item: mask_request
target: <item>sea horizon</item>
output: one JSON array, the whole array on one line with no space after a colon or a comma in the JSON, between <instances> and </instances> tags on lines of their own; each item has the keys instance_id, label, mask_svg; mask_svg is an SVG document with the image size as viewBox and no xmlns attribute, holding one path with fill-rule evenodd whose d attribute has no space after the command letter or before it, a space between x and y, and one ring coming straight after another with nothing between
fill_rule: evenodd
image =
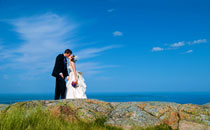
<instances>
[{"instance_id":1,"label":"sea horizon","mask_svg":"<svg viewBox=\"0 0 210 130\"><path fill-rule=\"evenodd\" d=\"M169 102L173 102L181 104L189 104L189 103L201 105L210 102L210 92L87 92L86 94L88 99L96 99L108 102L135 102L154 101ZM54 93L1 93L0 96L0 104L12 104L18 102L22 102L34 100L54 100Z\"/></svg>"}]
</instances>

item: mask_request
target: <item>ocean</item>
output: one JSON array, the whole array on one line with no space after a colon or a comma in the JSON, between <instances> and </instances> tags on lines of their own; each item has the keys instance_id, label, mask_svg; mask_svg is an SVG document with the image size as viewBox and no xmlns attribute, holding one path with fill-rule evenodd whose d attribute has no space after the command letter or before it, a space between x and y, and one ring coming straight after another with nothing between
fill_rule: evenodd
<instances>
[{"instance_id":1,"label":"ocean","mask_svg":"<svg viewBox=\"0 0 210 130\"><path fill-rule=\"evenodd\" d=\"M114 93L87 93L88 100L89 99L96 99L105 101L110 102L133 102L152 101L159 101L174 102L182 104L186 104L189 103L201 105L206 103L210 103L210 92L141 92L125 93L115 92L117 93L112 92ZM16 102L20 102L34 100L53 100L54 96L54 94L0 94L0 104L11 104Z\"/></svg>"}]
</instances>

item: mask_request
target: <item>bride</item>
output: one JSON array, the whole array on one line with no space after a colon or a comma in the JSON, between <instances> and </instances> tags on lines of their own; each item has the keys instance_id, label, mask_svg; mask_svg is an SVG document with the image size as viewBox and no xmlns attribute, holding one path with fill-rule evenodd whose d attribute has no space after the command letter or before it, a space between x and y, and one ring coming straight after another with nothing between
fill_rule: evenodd
<instances>
[{"instance_id":1,"label":"bride","mask_svg":"<svg viewBox=\"0 0 210 130\"><path fill-rule=\"evenodd\" d=\"M69 76L67 78L68 81L67 84L66 99L87 99L87 97L85 93L86 89L86 85L84 81L85 81L81 73L81 72L76 71L75 63L77 59L74 55L70 55L68 58L69 58L69 67L68 65L69 71ZM76 86L72 85L72 82L77 82L77 85Z\"/></svg>"}]
</instances>

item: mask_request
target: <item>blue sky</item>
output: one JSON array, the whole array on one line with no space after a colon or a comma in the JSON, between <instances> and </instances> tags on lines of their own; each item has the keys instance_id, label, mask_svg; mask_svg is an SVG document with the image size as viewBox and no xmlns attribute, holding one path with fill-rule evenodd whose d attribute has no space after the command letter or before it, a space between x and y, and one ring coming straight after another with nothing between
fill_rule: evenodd
<instances>
[{"instance_id":1,"label":"blue sky","mask_svg":"<svg viewBox=\"0 0 210 130\"><path fill-rule=\"evenodd\" d=\"M71 0L12 0L0 0L0 93L54 93L55 81L51 74L57 54L62 53L67 48L71 49L75 55L79 55L79 60L76 65L78 70L83 72L87 86L87 93L96 92L172 92L176 91L183 92L197 92L206 91L210 92L210 7L210 2L206 0L136 0L79 0L75 1Z\"/></svg>"}]
</instances>

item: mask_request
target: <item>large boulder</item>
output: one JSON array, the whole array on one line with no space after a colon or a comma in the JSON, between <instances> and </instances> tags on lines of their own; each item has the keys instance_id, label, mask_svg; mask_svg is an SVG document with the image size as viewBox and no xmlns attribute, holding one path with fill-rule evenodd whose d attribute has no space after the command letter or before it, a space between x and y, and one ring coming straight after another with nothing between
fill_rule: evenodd
<instances>
[{"instance_id":1,"label":"large boulder","mask_svg":"<svg viewBox=\"0 0 210 130\"><path fill-rule=\"evenodd\" d=\"M166 124L170 126L174 129L177 129L178 128L179 116L177 110L178 112L178 108L181 104L174 103L170 102L142 102L137 105L143 110L149 113L159 119L160 119L161 123Z\"/></svg>"},{"instance_id":2,"label":"large boulder","mask_svg":"<svg viewBox=\"0 0 210 130\"><path fill-rule=\"evenodd\" d=\"M199 130L210 130L210 106L207 104L202 105L190 104L181 104L170 102L159 102L155 101L147 102L106 102L98 100L90 99L75 99L73 100L57 100L35 101L21 102L9 105L0 105L0 114L2 113L13 112L21 108L22 111L25 111L25 117L30 116L37 107L43 111L52 115L56 118L61 118L69 122L79 122L81 121L87 123L95 121L100 118L106 119L103 124L107 125L120 127L124 129L131 129L140 127L145 128L149 127L153 127L161 124L165 124L169 126L173 129L188 130L194 129Z\"/></svg>"},{"instance_id":3,"label":"large boulder","mask_svg":"<svg viewBox=\"0 0 210 130\"><path fill-rule=\"evenodd\" d=\"M180 120L187 120L193 122L195 122L209 126L210 126L210 107L208 107L204 105L188 104L184 104L179 107L179 114Z\"/></svg>"},{"instance_id":4,"label":"large boulder","mask_svg":"<svg viewBox=\"0 0 210 130\"><path fill-rule=\"evenodd\" d=\"M123 128L127 129L138 126L145 128L151 126L155 126L160 124L160 120L154 116L147 112L146 112L138 107L138 103L134 103L130 102L131 103L122 103L118 104L116 108L113 110L108 119L105 123L106 124L115 126L119 126Z\"/></svg>"}]
</instances>

